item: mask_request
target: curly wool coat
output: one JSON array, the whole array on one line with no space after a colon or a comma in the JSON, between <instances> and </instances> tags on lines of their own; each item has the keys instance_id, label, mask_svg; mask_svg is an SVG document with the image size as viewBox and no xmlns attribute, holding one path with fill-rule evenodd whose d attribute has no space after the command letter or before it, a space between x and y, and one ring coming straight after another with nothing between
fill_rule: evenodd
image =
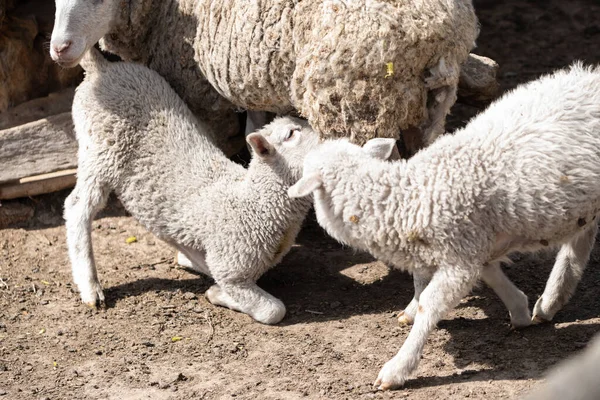
<instances>
[{"instance_id":1,"label":"curly wool coat","mask_svg":"<svg viewBox=\"0 0 600 400\"><path fill-rule=\"evenodd\" d=\"M185 254L193 263L193 267L215 279L216 285L206 294L211 302L247 313L257 320L266 323L277 323L285 314L284 304L258 287L255 282L266 270L279 263L292 246L310 206L309 199L289 199L286 191L300 176L304 155L319 143L318 135L304 121L289 117L279 118L247 138L256 150L248 169L227 159L207 135L205 125L197 120L168 84L155 72L141 65L125 62L109 63L93 48L92 55L84 57L82 65L86 71L86 78L76 91L73 106L73 118L79 146L77 185L64 204L69 250L74 277L84 302L93 304L104 297L96 274L91 243L91 220L104 204L110 192L115 191L127 210L150 231Z\"/></svg>"},{"instance_id":2,"label":"curly wool coat","mask_svg":"<svg viewBox=\"0 0 600 400\"><path fill-rule=\"evenodd\" d=\"M141 62L160 73L201 119L211 121L230 119L229 111L236 107L280 113L299 112L324 137L345 136L360 144L373 137L398 137L401 130L416 127L423 128L427 143L443 131L445 117L455 100L461 64L466 60L478 34L477 20L470 0L289 0L243 1L228 0L208 1L182 0L176 1L132 0L124 3L110 33L103 38L102 47L127 59Z\"/></svg>"},{"instance_id":3,"label":"curly wool coat","mask_svg":"<svg viewBox=\"0 0 600 400\"><path fill-rule=\"evenodd\" d=\"M383 367L375 384L384 389L401 385L417 366L427 336L439 320L465 296L480 276L495 291L508 308L514 326L525 326L532 323L526 296L510 282L500 269L500 261L513 252L530 252L551 246L561 247L544 292L534 307L533 323L549 319L571 298L587 264L597 231L600 206L600 68L585 68L578 64L521 86L505 95L455 134L444 136L409 160L390 163L363 156L362 149L344 140L325 143L306 157L302 179L289 190L292 196L301 196L314 192L317 220L334 238L353 247L369 252L377 258L413 273L415 277L415 297L405 312L415 324L398 354Z\"/></svg>"}]
</instances>

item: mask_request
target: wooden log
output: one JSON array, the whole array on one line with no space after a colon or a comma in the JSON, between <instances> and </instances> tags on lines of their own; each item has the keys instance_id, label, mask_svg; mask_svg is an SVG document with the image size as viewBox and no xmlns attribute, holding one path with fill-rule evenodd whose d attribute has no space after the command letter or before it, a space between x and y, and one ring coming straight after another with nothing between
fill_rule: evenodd
<instances>
[{"instance_id":1,"label":"wooden log","mask_svg":"<svg viewBox=\"0 0 600 400\"><path fill-rule=\"evenodd\" d=\"M58 191L74 186L76 182L76 169L70 169L68 170L60 171L23 178L15 182L7 183L0 185L0 200L12 199L31 196Z\"/></svg>"},{"instance_id":2,"label":"wooden log","mask_svg":"<svg viewBox=\"0 0 600 400\"><path fill-rule=\"evenodd\" d=\"M39 98L23 103L4 112L0 113L0 130L3 130L58 114L70 112L74 95L74 88L68 88L58 92L52 93L48 96Z\"/></svg>"},{"instance_id":3,"label":"wooden log","mask_svg":"<svg viewBox=\"0 0 600 400\"><path fill-rule=\"evenodd\" d=\"M71 113L67 112L44 119L0 131L0 184L17 182L21 179L47 173L76 168L77 164L77 143L74 137L71 117Z\"/></svg>"}]
</instances>

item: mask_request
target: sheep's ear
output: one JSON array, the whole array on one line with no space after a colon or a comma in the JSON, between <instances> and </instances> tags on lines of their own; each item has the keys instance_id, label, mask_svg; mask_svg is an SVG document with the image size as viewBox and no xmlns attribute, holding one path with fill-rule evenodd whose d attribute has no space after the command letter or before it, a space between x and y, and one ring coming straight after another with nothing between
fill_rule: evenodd
<instances>
[{"instance_id":1,"label":"sheep's ear","mask_svg":"<svg viewBox=\"0 0 600 400\"><path fill-rule=\"evenodd\" d=\"M321 178L318 174L313 174L308 176L302 177L295 185L291 186L288 190L288 196L292 198L296 198L303 197L307 196L317 189L321 187L323 183Z\"/></svg>"},{"instance_id":2,"label":"sheep's ear","mask_svg":"<svg viewBox=\"0 0 600 400\"><path fill-rule=\"evenodd\" d=\"M388 160L393 153L396 148L396 140L391 138L375 138L370 140L363 146L363 150L370 156L377 159L384 160Z\"/></svg>"},{"instance_id":3,"label":"sheep's ear","mask_svg":"<svg viewBox=\"0 0 600 400\"><path fill-rule=\"evenodd\" d=\"M255 154L261 157L267 157L275 153L275 149L266 139L262 134L256 132L248 135L246 139L247 143L251 146Z\"/></svg>"}]
</instances>

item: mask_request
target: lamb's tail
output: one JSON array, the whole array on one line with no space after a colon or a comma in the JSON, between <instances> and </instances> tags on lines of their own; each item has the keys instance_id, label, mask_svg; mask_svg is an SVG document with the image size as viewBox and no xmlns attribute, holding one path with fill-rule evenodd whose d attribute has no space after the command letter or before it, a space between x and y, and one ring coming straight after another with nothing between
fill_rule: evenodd
<instances>
[{"instance_id":1,"label":"lamb's tail","mask_svg":"<svg viewBox=\"0 0 600 400\"><path fill-rule=\"evenodd\" d=\"M90 73L104 70L110 63L102 54L99 50L93 47L86 52L78 64L87 72L85 73Z\"/></svg>"}]
</instances>

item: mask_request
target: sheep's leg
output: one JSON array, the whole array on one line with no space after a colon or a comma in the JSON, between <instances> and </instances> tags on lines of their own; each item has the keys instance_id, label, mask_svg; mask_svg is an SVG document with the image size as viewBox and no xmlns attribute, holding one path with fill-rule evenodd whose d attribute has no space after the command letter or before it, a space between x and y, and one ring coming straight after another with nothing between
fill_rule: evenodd
<instances>
[{"instance_id":1,"label":"sheep's leg","mask_svg":"<svg viewBox=\"0 0 600 400\"><path fill-rule=\"evenodd\" d=\"M558 311L566 304L573 294L581 278L593 248L598 228L597 222L592 222L589 228L584 231L569 242L563 245L558 253L555 263L542 295L535 304L532 322L537 323L551 320Z\"/></svg>"},{"instance_id":2,"label":"sheep's leg","mask_svg":"<svg viewBox=\"0 0 600 400\"><path fill-rule=\"evenodd\" d=\"M512 325L516 328L524 327L531 324L531 316L528 307L528 300L526 295L513 284L503 272L499 262L494 262L484 267L481 275L484 282L491 288L492 288L508 309Z\"/></svg>"},{"instance_id":3,"label":"sheep's leg","mask_svg":"<svg viewBox=\"0 0 600 400\"><path fill-rule=\"evenodd\" d=\"M424 129L423 139L424 138L425 146L433 143L440 135L444 133L446 117L456 100L456 94L457 90L456 86L445 86L431 91L431 96L433 96L433 105L428 110L429 115L427 125Z\"/></svg>"},{"instance_id":4,"label":"sheep's leg","mask_svg":"<svg viewBox=\"0 0 600 400\"><path fill-rule=\"evenodd\" d=\"M429 91L428 96L428 116L426 125L421 127L423 131L423 138L426 146L434 142L438 136L444 133L446 117L457 98L457 88L460 72L460 68L453 58L441 57L437 64L429 69L430 76L424 79L426 86Z\"/></svg>"},{"instance_id":5,"label":"sheep's leg","mask_svg":"<svg viewBox=\"0 0 600 400\"><path fill-rule=\"evenodd\" d=\"M183 267L188 268L206 275L210 277L212 276L206 262L206 252L193 249L188 247L176 245L178 250L177 254L176 259L177 264Z\"/></svg>"},{"instance_id":6,"label":"sheep's leg","mask_svg":"<svg viewBox=\"0 0 600 400\"><path fill-rule=\"evenodd\" d=\"M476 281L478 273L476 267L471 269L447 266L443 266L435 272L431 281L420 295L418 309L413 326L407 338L398 353L384 365L375 383L380 389L385 390L400 386L406 381L409 376L417 367L427 338L441 318L457 304L470 290Z\"/></svg>"},{"instance_id":7,"label":"sheep's leg","mask_svg":"<svg viewBox=\"0 0 600 400\"><path fill-rule=\"evenodd\" d=\"M229 283L217 281L218 283L207 290L206 295L208 299L212 304L229 308L249 315L259 322L266 324L274 324L282 320L286 312L285 304L278 299L262 289L254 282L243 282Z\"/></svg>"},{"instance_id":8,"label":"sheep's leg","mask_svg":"<svg viewBox=\"0 0 600 400\"><path fill-rule=\"evenodd\" d=\"M98 305L103 305L104 299L102 288L98 280L93 251L91 232L91 224L96 214L104 207L110 191L92 179L88 180L80 175L75 188L65 201L65 209L64 213L67 236L68 251L72 269L73 278L80 292L81 298L84 303L94 308Z\"/></svg>"},{"instance_id":9,"label":"sheep's leg","mask_svg":"<svg viewBox=\"0 0 600 400\"><path fill-rule=\"evenodd\" d=\"M429 283L431 276L421 271L414 271L413 274L413 280L415 292L414 296L412 300L409 304L404 310L400 311L398 318L398 323L401 325L409 325L413 323L418 309L420 295Z\"/></svg>"}]
</instances>

